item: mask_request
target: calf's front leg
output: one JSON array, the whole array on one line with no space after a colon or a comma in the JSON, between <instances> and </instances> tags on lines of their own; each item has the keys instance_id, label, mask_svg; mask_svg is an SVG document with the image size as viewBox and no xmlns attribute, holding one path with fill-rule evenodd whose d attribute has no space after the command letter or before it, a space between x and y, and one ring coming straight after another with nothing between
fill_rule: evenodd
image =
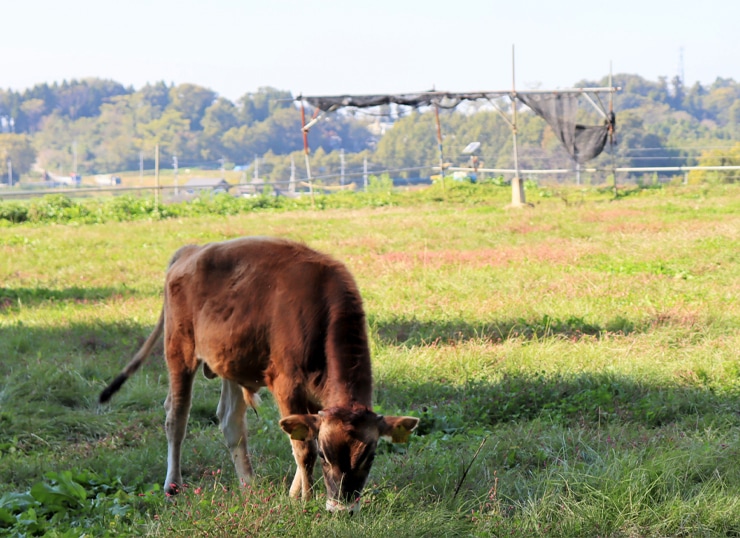
<instances>
[{"instance_id":1,"label":"calf's front leg","mask_svg":"<svg viewBox=\"0 0 740 538\"><path fill-rule=\"evenodd\" d=\"M308 500L312 497L313 479L313 471L317 457L317 450L316 441L312 439L306 441L291 438L292 451L297 465L297 470L289 491L290 496L294 498L300 497L304 500ZM268 387L272 392L279 409L282 418L295 414L312 411L311 406L302 390L295 386L293 378L289 375L277 376Z\"/></svg>"},{"instance_id":2,"label":"calf's front leg","mask_svg":"<svg viewBox=\"0 0 740 538\"><path fill-rule=\"evenodd\" d=\"M296 473L289 491L291 497L296 498L300 497L304 500L308 500L312 498L312 490L314 482L313 475L313 471L317 456L315 441L305 441L291 440L293 453L297 466Z\"/></svg>"}]
</instances>

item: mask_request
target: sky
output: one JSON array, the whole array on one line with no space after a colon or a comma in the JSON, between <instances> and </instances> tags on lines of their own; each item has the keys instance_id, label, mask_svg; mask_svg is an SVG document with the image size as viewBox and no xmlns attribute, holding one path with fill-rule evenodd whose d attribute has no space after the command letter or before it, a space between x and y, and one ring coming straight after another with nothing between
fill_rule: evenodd
<instances>
[{"instance_id":1,"label":"sky","mask_svg":"<svg viewBox=\"0 0 740 538\"><path fill-rule=\"evenodd\" d=\"M636 74L652 81L683 74L685 85L710 84L718 77L740 80L740 0L624 0L617 2L555 0L425 0L261 0L0 0L0 88L22 91L37 84L92 77L111 79L137 90L148 83L199 84L233 101L266 86L302 95L402 93L435 89L441 91L498 91L512 88L553 90L571 87L581 80L599 80L610 72Z\"/></svg>"}]
</instances>

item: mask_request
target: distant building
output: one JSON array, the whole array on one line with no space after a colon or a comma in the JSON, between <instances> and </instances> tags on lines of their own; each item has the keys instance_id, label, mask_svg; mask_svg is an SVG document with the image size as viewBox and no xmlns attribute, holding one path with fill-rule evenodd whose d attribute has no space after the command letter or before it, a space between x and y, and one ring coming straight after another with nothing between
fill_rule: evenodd
<instances>
[{"instance_id":1,"label":"distant building","mask_svg":"<svg viewBox=\"0 0 740 538\"><path fill-rule=\"evenodd\" d=\"M48 178L52 181L57 185L73 186L74 187L80 186L81 182L81 175L72 173L67 176L59 176L51 174L48 174Z\"/></svg>"},{"instance_id":2,"label":"distant building","mask_svg":"<svg viewBox=\"0 0 740 538\"><path fill-rule=\"evenodd\" d=\"M378 118L373 122L368 124L367 127L368 131L372 133L375 136L379 137L383 135L393 127L393 122L387 121L382 121Z\"/></svg>"},{"instance_id":3,"label":"distant building","mask_svg":"<svg viewBox=\"0 0 740 538\"><path fill-rule=\"evenodd\" d=\"M94 179L96 184L102 186L113 186L121 184L121 178L118 176L107 174L105 175L96 175Z\"/></svg>"}]
</instances>

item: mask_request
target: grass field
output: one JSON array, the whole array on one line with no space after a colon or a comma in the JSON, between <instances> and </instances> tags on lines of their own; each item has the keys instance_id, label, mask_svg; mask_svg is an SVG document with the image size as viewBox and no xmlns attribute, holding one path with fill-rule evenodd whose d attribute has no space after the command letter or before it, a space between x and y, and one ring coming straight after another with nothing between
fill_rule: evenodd
<instances>
[{"instance_id":1,"label":"grass field","mask_svg":"<svg viewBox=\"0 0 740 538\"><path fill-rule=\"evenodd\" d=\"M616 200L594 191L572 191L564 198L528 196L536 206L522 210L505 210L510 191L494 186L456 187L413 203L361 208L253 212L245 214L97 224L26 224L0 229L0 535L115 536L740 536L740 187L679 186L635 191ZM182 468L189 487L174 501L166 501L160 487L167 467L162 404L168 387L161 348L106 407L96 404L99 392L137 350L159 316L164 267L180 245L221 240L243 235L275 235L301 240L344 261L357 278L365 302L372 342L376 411L418 415L422 422L407 446L381 444L366 490L362 512L352 517L325 513L321 480L314 500L303 504L286 496L295 466L270 395L264 391L259 416L249 411L250 447L258 478L249 488L239 488L214 415L221 384L198 377Z\"/></svg>"}]
</instances>

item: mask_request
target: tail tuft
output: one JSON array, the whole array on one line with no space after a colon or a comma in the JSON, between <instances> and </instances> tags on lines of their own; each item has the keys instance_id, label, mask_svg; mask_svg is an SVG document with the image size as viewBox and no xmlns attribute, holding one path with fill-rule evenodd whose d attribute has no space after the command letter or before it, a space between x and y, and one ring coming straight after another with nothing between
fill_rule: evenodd
<instances>
[{"instance_id":1,"label":"tail tuft","mask_svg":"<svg viewBox=\"0 0 740 538\"><path fill-rule=\"evenodd\" d=\"M247 389L243 389L243 395L246 403L251 406L257 416L259 416L257 411L257 407L261 404L261 398L258 394Z\"/></svg>"},{"instance_id":2,"label":"tail tuft","mask_svg":"<svg viewBox=\"0 0 740 538\"><path fill-rule=\"evenodd\" d=\"M102 391L99 397L99 403L105 403L109 401L113 394L117 392L128 378L128 375L124 373L121 373Z\"/></svg>"}]
</instances>

